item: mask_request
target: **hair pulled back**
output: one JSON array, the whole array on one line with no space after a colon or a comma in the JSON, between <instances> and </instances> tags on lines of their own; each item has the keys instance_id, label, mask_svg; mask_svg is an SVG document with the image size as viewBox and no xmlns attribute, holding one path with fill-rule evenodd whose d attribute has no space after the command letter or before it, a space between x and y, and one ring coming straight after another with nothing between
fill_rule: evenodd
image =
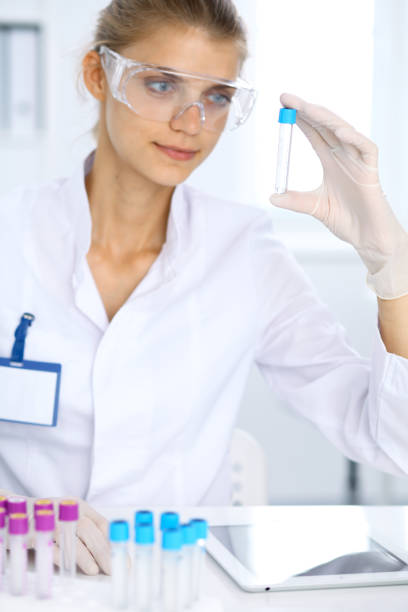
<instances>
[{"instance_id":1,"label":"hair pulled back","mask_svg":"<svg viewBox=\"0 0 408 612\"><path fill-rule=\"evenodd\" d=\"M196 27L205 31L214 38L232 40L237 43L241 51L241 64L245 61L248 53L246 29L232 0L113 0L100 12L94 37L94 48L98 49L100 45L105 45L117 52L130 45L146 37L161 26L170 24Z\"/></svg>"}]
</instances>

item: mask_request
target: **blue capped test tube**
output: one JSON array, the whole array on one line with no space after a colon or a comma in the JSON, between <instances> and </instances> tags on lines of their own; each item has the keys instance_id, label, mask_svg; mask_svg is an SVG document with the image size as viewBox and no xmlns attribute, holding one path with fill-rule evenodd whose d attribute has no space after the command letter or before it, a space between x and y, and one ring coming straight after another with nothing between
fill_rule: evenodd
<instances>
[{"instance_id":1,"label":"blue capped test tube","mask_svg":"<svg viewBox=\"0 0 408 612\"><path fill-rule=\"evenodd\" d=\"M193 594L192 592L193 601L197 601L199 599L202 586L204 570L204 562L206 551L206 543L208 531L208 522L204 519L197 518L191 520L190 523L195 529L195 542L193 554L193 570L192 574Z\"/></svg>"},{"instance_id":2,"label":"blue capped test tube","mask_svg":"<svg viewBox=\"0 0 408 612\"><path fill-rule=\"evenodd\" d=\"M164 612L181 612L183 608L182 593L182 586L183 582L182 573L182 532L180 527L163 529L162 536L161 569L161 610Z\"/></svg>"},{"instance_id":3,"label":"blue capped test tube","mask_svg":"<svg viewBox=\"0 0 408 612\"><path fill-rule=\"evenodd\" d=\"M293 125L296 121L296 110L289 108L281 108L279 114L279 137L276 172L275 192L280 194L286 192L287 188L292 137Z\"/></svg>"},{"instance_id":4,"label":"blue capped test tube","mask_svg":"<svg viewBox=\"0 0 408 612\"><path fill-rule=\"evenodd\" d=\"M154 596L153 587L154 565L154 531L153 522L140 522L135 524L134 572L134 599L135 607L138 612L152 612Z\"/></svg>"},{"instance_id":5,"label":"blue capped test tube","mask_svg":"<svg viewBox=\"0 0 408 612\"><path fill-rule=\"evenodd\" d=\"M111 570L112 600L113 607L117 609L123 609L127 607L128 603L128 577L129 579L128 556L129 526L127 521L123 520L118 520L110 522L109 531L109 537L111 545L111 559L112 563Z\"/></svg>"},{"instance_id":6,"label":"blue capped test tube","mask_svg":"<svg viewBox=\"0 0 408 612\"><path fill-rule=\"evenodd\" d=\"M183 542L182 549L182 563L181 578L182 600L184 608L188 608L192 606L194 602L194 585L193 581L194 561L194 554L196 542L196 530L194 524L190 523L181 524L182 538Z\"/></svg>"}]
</instances>

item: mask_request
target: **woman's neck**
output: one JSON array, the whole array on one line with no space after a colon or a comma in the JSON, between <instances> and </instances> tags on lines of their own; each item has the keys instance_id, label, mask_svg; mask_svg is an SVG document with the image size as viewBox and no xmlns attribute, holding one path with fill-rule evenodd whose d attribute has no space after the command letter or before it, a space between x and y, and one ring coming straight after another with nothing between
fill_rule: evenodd
<instances>
[{"instance_id":1,"label":"woman's neck","mask_svg":"<svg viewBox=\"0 0 408 612\"><path fill-rule=\"evenodd\" d=\"M165 240L171 198L175 188L155 184L144 177L136 174L129 168L124 167L113 154L97 149L92 169L85 179L92 221L92 247L100 249L118 258L136 256L143 251L155 251L159 252Z\"/></svg>"}]
</instances>

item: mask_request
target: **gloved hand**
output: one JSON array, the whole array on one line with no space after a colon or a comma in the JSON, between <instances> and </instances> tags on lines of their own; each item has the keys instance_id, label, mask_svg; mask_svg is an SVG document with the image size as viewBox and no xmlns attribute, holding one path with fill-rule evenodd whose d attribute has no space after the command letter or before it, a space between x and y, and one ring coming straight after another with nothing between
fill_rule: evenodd
<instances>
[{"instance_id":1,"label":"gloved hand","mask_svg":"<svg viewBox=\"0 0 408 612\"><path fill-rule=\"evenodd\" d=\"M76 561L78 566L85 574L92 575L98 574L100 569L106 574L110 574L111 570L111 562L110 545L108 539L108 532L109 524L106 519L92 508L89 504L82 500L79 500L79 519L77 524ZM56 520L57 526L55 533L54 558L54 563L59 566L60 562L59 533L58 524ZM52 498L54 505L56 518L58 519L57 509L59 499Z\"/></svg>"},{"instance_id":2,"label":"gloved hand","mask_svg":"<svg viewBox=\"0 0 408 612\"><path fill-rule=\"evenodd\" d=\"M77 525L77 565L85 574L92 575L98 574L100 569L106 574L110 574L111 570L110 551L110 545L108 539L108 532L109 524L107 520L84 501L78 499L79 505L79 519ZM30 526L30 530L28 540L28 548L34 548L35 544L35 538L33 514L34 503L36 498L22 496L18 495L18 497L24 497L27 501L27 512L29 516ZM54 536L55 543L53 552L54 556L54 562L58 567L60 563L59 535L58 522L58 502L65 498L53 498L49 498L54 504L54 509L57 525ZM0 490L0 496L10 497L16 495L10 492Z\"/></svg>"},{"instance_id":3,"label":"gloved hand","mask_svg":"<svg viewBox=\"0 0 408 612\"><path fill-rule=\"evenodd\" d=\"M273 194L269 201L276 206L311 215L322 222L339 238L353 245L368 269L367 285L382 299L393 299L408 294L408 234L399 223L381 188L378 172L378 149L374 143L326 108L309 103L294 95L285 93L280 98L282 105L297 110L297 124L309 140L320 159L323 167L323 182L317 189L307 192L288 191L284 194Z\"/></svg>"}]
</instances>

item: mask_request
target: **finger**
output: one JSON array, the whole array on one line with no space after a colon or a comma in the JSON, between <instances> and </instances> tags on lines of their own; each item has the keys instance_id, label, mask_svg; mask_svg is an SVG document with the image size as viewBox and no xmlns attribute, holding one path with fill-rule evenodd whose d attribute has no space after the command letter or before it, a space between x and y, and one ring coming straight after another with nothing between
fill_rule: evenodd
<instances>
[{"instance_id":1,"label":"finger","mask_svg":"<svg viewBox=\"0 0 408 612\"><path fill-rule=\"evenodd\" d=\"M324 160L330 160L330 149L341 145L336 136L336 141L330 141L332 142L331 146L318 130L313 127L309 124L298 118L296 122L300 130L303 132L310 142L313 148L320 158Z\"/></svg>"},{"instance_id":2,"label":"finger","mask_svg":"<svg viewBox=\"0 0 408 612\"><path fill-rule=\"evenodd\" d=\"M295 108L298 116L313 127L320 126L328 128L333 131L338 128L343 127L354 128L350 124L330 110L328 108L308 102L293 94L284 93L280 96L281 103L290 108Z\"/></svg>"},{"instance_id":3,"label":"finger","mask_svg":"<svg viewBox=\"0 0 408 612\"><path fill-rule=\"evenodd\" d=\"M109 522L104 516L100 514L85 502L83 504L83 514L91 518L94 523L95 523L105 536L108 539L109 527Z\"/></svg>"},{"instance_id":4,"label":"finger","mask_svg":"<svg viewBox=\"0 0 408 612\"><path fill-rule=\"evenodd\" d=\"M306 192L289 191L282 194L272 194L268 200L275 206L296 212L312 215L313 216L317 213L319 206L322 186L317 189L312 191Z\"/></svg>"},{"instance_id":5,"label":"finger","mask_svg":"<svg viewBox=\"0 0 408 612\"><path fill-rule=\"evenodd\" d=\"M78 567L86 574L89 575L95 575L99 574L99 569L98 565L87 547L83 543L78 537L76 541L77 549L76 559Z\"/></svg>"},{"instance_id":6,"label":"finger","mask_svg":"<svg viewBox=\"0 0 408 612\"><path fill-rule=\"evenodd\" d=\"M76 536L76 563L81 570L86 574L91 575L97 575L99 572L99 568L95 560L90 552L80 539ZM61 549L59 545L60 538L58 530L55 534L55 542L53 552L53 557L54 563L57 567L61 567ZM64 561L68 564L68 558Z\"/></svg>"},{"instance_id":7,"label":"finger","mask_svg":"<svg viewBox=\"0 0 408 612\"><path fill-rule=\"evenodd\" d=\"M105 574L110 574L111 570L110 555L110 546L106 536L96 524L87 515L86 517L81 518L77 526L77 535L92 555L95 561Z\"/></svg>"}]
</instances>

